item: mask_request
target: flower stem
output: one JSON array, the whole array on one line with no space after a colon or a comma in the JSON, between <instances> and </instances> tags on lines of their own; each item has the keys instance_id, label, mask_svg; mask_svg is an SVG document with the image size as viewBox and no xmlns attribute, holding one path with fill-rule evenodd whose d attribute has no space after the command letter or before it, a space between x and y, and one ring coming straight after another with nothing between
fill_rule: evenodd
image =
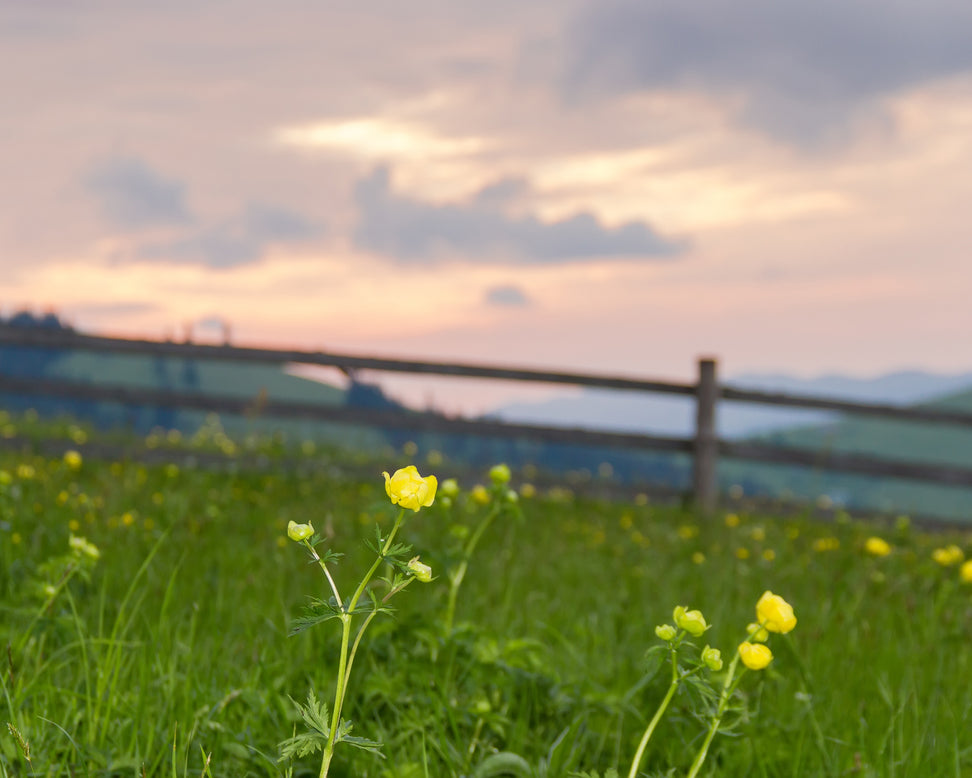
<instances>
[{"instance_id":1,"label":"flower stem","mask_svg":"<svg viewBox=\"0 0 972 778\"><path fill-rule=\"evenodd\" d=\"M687 778L694 778L698 773L707 756L709 747L721 723L722 718L725 713L730 698L735 690L733 680L739 660L738 651L731 662L724 682L717 709L703 743L691 766Z\"/></svg>"},{"instance_id":2,"label":"flower stem","mask_svg":"<svg viewBox=\"0 0 972 778\"><path fill-rule=\"evenodd\" d=\"M677 658L677 653L674 647L671 649L672 679L666 694L648 725L642 737L634 757L627 778L635 778L650 738L668 706L681 680L678 673Z\"/></svg>"},{"instance_id":3,"label":"flower stem","mask_svg":"<svg viewBox=\"0 0 972 778\"><path fill-rule=\"evenodd\" d=\"M458 592L468 568L468 563L477 545L485 531L499 513L499 506L495 504L473 533L463 551L463 558L455 572L450 574L450 586L448 594L446 614L444 621L444 632L447 637L452 632Z\"/></svg>"}]
</instances>

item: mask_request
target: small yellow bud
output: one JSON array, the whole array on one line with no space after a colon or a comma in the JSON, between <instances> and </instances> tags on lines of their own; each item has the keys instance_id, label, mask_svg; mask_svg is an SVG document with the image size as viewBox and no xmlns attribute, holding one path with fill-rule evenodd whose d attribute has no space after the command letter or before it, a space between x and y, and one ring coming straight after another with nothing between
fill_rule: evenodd
<instances>
[{"instance_id":1,"label":"small yellow bud","mask_svg":"<svg viewBox=\"0 0 972 778\"><path fill-rule=\"evenodd\" d=\"M699 637L704 633L708 626L702 613L698 610L687 610L682 606L678 606L674 609L673 618L677 626L694 636Z\"/></svg>"},{"instance_id":2,"label":"small yellow bud","mask_svg":"<svg viewBox=\"0 0 972 778\"><path fill-rule=\"evenodd\" d=\"M677 633L676 628L669 624L663 624L655 627L655 633L657 637L664 641L668 642L674 639Z\"/></svg>"},{"instance_id":3,"label":"small yellow bud","mask_svg":"<svg viewBox=\"0 0 972 778\"><path fill-rule=\"evenodd\" d=\"M760 598L756 607L757 619L768 631L783 634L790 632L796 625L797 621L794 615L792 606L781 597L768 590Z\"/></svg>"},{"instance_id":4,"label":"small yellow bud","mask_svg":"<svg viewBox=\"0 0 972 778\"><path fill-rule=\"evenodd\" d=\"M470 496L474 502L483 505L490 503L490 496L488 491L482 484L478 484L470 491Z\"/></svg>"},{"instance_id":5,"label":"small yellow bud","mask_svg":"<svg viewBox=\"0 0 972 778\"><path fill-rule=\"evenodd\" d=\"M961 548L953 544L943 548L936 548L932 553L932 557L935 562L942 566L950 566L960 563L964 558L964 554Z\"/></svg>"},{"instance_id":6,"label":"small yellow bud","mask_svg":"<svg viewBox=\"0 0 972 778\"><path fill-rule=\"evenodd\" d=\"M768 639L769 634L766 628L757 623L750 623L746 629L749 641L762 643Z\"/></svg>"},{"instance_id":7,"label":"small yellow bud","mask_svg":"<svg viewBox=\"0 0 972 778\"><path fill-rule=\"evenodd\" d=\"M768 647L762 644L754 644L747 641L740 644L738 650L741 660L746 667L752 670L759 670L763 669L769 665L773 658L772 653Z\"/></svg>"},{"instance_id":8,"label":"small yellow bud","mask_svg":"<svg viewBox=\"0 0 972 778\"><path fill-rule=\"evenodd\" d=\"M722 670L723 662L720 650L706 645L701 654L702 661L710 670L717 671Z\"/></svg>"},{"instance_id":9,"label":"small yellow bud","mask_svg":"<svg viewBox=\"0 0 972 778\"><path fill-rule=\"evenodd\" d=\"M454 497L460 492L458 481L454 478L449 478L440 483L438 491L440 495L447 497Z\"/></svg>"},{"instance_id":10,"label":"small yellow bud","mask_svg":"<svg viewBox=\"0 0 972 778\"><path fill-rule=\"evenodd\" d=\"M489 476L494 485L499 486L504 485L510 481L511 477L511 472L509 467L505 464L500 463L492 467L489 472Z\"/></svg>"},{"instance_id":11,"label":"small yellow bud","mask_svg":"<svg viewBox=\"0 0 972 778\"><path fill-rule=\"evenodd\" d=\"M289 538L294 541L300 542L314 535L315 531L311 523L301 524L291 520L288 525L287 532Z\"/></svg>"},{"instance_id":12,"label":"small yellow bud","mask_svg":"<svg viewBox=\"0 0 972 778\"><path fill-rule=\"evenodd\" d=\"M71 534L69 537L69 545L72 551L79 555L83 555L93 559L97 559L101 556L99 549L85 538Z\"/></svg>"},{"instance_id":13,"label":"small yellow bud","mask_svg":"<svg viewBox=\"0 0 972 778\"><path fill-rule=\"evenodd\" d=\"M426 584L432 580L432 572L431 567L420 562L417 556L408 561L407 570L419 581Z\"/></svg>"}]
</instances>

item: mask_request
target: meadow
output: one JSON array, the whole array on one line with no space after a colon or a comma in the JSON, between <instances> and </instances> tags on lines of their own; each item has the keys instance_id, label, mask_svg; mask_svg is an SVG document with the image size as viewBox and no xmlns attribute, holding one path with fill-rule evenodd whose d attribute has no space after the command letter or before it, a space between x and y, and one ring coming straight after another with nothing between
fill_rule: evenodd
<instances>
[{"instance_id":1,"label":"meadow","mask_svg":"<svg viewBox=\"0 0 972 778\"><path fill-rule=\"evenodd\" d=\"M969 530L924 532L902 517L877 525L843 514L834 522L733 512L702 516L640 497L626 504L581 498L564 488L539 490L527 484L529 473L446 486L451 467L432 452L389 453L381 459L232 440L217 433L191 441L157 436L151 443L161 461L103 460L90 455L90 433L68 425L56 432L68 454L0 452L0 776L319 776L321 751L283 759L281 744L305 732L309 691L331 706L342 652L340 617L300 629L310 597L326 602L332 589L303 543L287 537L290 525L313 524L316 551L344 555L327 563L336 587L348 593L377 558L367 543L381 544L401 514L402 560L416 556L431 569L431 582L411 581L372 622L358 649L343 711L359 741L338 743L329 775L386 778L529 776L687 775L703 745L725 676L765 590L784 596L796 612L796 628L769 638L773 659L766 669L743 671L698 776L968 776L972 774L972 555ZM401 513L389 498L382 473L412 464L439 479L433 504ZM671 625L685 641L678 657L701 668L670 694L670 643L660 625ZM697 639L682 628L675 606L701 610L708 629ZM691 643L721 648L720 667L703 668ZM631 763L653 714L670 699L637 766ZM0 425L4 437L30 436L29 422L5 417ZM212 448L231 458L227 468L197 466Z\"/></svg>"}]
</instances>

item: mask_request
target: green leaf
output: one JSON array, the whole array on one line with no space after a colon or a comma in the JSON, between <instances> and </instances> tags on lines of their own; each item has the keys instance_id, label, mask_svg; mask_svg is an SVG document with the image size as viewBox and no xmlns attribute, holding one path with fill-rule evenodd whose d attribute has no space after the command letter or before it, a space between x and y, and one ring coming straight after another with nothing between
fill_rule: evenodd
<instances>
[{"instance_id":1,"label":"green leaf","mask_svg":"<svg viewBox=\"0 0 972 778\"><path fill-rule=\"evenodd\" d=\"M320 623L333 619L341 617L342 612L332 599L328 602L312 597L305 607L303 615L292 622L288 635L292 636Z\"/></svg>"},{"instance_id":2,"label":"green leaf","mask_svg":"<svg viewBox=\"0 0 972 778\"><path fill-rule=\"evenodd\" d=\"M336 742L342 742L359 749L371 752L383 757L380 750L382 746L380 742L361 737L356 737L349 734L353 728L352 722L342 719L339 726Z\"/></svg>"},{"instance_id":3,"label":"green leaf","mask_svg":"<svg viewBox=\"0 0 972 778\"><path fill-rule=\"evenodd\" d=\"M496 778L500 776L513 776L517 778L534 778L534 772L527 761L515 753L507 752L500 752L487 757L476 769L473 774L473 778Z\"/></svg>"},{"instance_id":4,"label":"green leaf","mask_svg":"<svg viewBox=\"0 0 972 778\"><path fill-rule=\"evenodd\" d=\"M289 759L300 758L323 749L327 742L330 731L328 720L328 709L326 704L319 701L315 693L311 689L308 693L306 706L302 705L291 698L301 717L311 731L298 734L280 743L281 761Z\"/></svg>"}]
</instances>

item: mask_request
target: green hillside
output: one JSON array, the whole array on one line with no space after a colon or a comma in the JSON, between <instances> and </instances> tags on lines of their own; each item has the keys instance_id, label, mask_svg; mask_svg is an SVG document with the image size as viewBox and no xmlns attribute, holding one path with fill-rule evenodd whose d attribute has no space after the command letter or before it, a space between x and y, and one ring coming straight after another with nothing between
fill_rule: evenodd
<instances>
[{"instance_id":1,"label":"green hillside","mask_svg":"<svg viewBox=\"0 0 972 778\"><path fill-rule=\"evenodd\" d=\"M747 482L776 495L787 492L798 498L815 499L823 495L830 497L836 504L949 517L968 516L972 522L972 487L962 488L935 485L899 479L844 475L829 471L741 462L725 462L720 469L720 478L727 484ZM857 453L895 459L972 468L972 428L918 422L846 417L832 424L779 431L759 437L759 441L777 445L826 452ZM922 407L972 412L972 389L917 406Z\"/></svg>"}]
</instances>

